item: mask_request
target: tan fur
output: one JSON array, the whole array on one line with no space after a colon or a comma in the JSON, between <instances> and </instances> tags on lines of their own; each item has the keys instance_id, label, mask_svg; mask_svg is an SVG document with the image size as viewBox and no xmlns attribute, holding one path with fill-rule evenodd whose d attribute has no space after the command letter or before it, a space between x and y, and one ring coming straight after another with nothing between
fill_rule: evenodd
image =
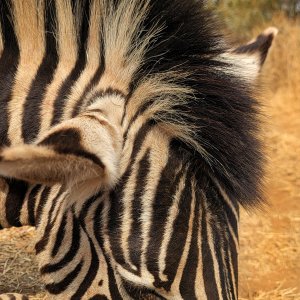
<instances>
[{"instance_id":1,"label":"tan fur","mask_svg":"<svg viewBox=\"0 0 300 300\"><path fill-rule=\"evenodd\" d=\"M129 240L132 227L132 221L133 223L132 214L132 204L135 191L137 187L135 186L136 182L136 177L138 173L138 165L134 165L132 172L130 176L127 181L127 183L124 189L123 196L126 201L122 218L121 235L121 245L124 255L125 262L129 264L131 268L136 270L138 268L131 262L130 255ZM136 161L140 161L145 154L148 149L147 137L146 136L145 146L141 149L136 157L135 156Z\"/></svg>"},{"instance_id":2,"label":"tan fur","mask_svg":"<svg viewBox=\"0 0 300 300\"><path fill-rule=\"evenodd\" d=\"M67 192L62 192L61 190L62 186L59 184L57 184L50 187L49 198L51 199L55 199L55 202L50 201L46 201L46 204L42 206L40 223L38 225L39 231L38 229L37 234L43 234L46 228L48 220L53 221L55 217L62 208L67 194ZM52 219L51 216L50 218L49 212L52 205L54 206Z\"/></svg>"},{"instance_id":3,"label":"tan fur","mask_svg":"<svg viewBox=\"0 0 300 300\"><path fill-rule=\"evenodd\" d=\"M105 89L109 87L120 89L124 94L128 93L129 84L135 71L136 71L142 61L144 52L154 34L160 30L158 29L154 29L149 32L145 40L136 45L133 40L138 33L142 22L146 14L149 7L149 0L143 1L130 0L128 1L121 1L116 11L112 9L114 8L108 4L110 2L106 1L106 6L104 22L104 38L106 66L105 72L97 88L101 89ZM130 55L127 54L131 51Z\"/></svg>"},{"instance_id":4,"label":"tan fur","mask_svg":"<svg viewBox=\"0 0 300 300\"><path fill-rule=\"evenodd\" d=\"M1 23L0 26L0 58L4 49L4 44L2 32Z\"/></svg>"},{"instance_id":5,"label":"tan fur","mask_svg":"<svg viewBox=\"0 0 300 300\"><path fill-rule=\"evenodd\" d=\"M181 295L180 290L180 285L182 278L183 273L188 257L190 249L192 237L194 223L195 213L196 198L195 191L197 187L196 186L195 178L193 178L192 181L192 193L191 197L192 199L190 208L190 212L188 226L188 231L184 247L177 270L175 278L172 284L171 289L172 294L177 295Z\"/></svg>"},{"instance_id":6,"label":"tan fur","mask_svg":"<svg viewBox=\"0 0 300 300\"><path fill-rule=\"evenodd\" d=\"M21 209L20 216L20 223L23 224L28 224L29 222L28 206L29 196L32 191L32 190L34 187L34 185L32 185L27 191L25 196L23 204Z\"/></svg>"},{"instance_id":7,"label":"tan fur","mask_svg":"<svg viewBox=\"0 0 300 300\"><path fill-rule=\"evenodd\" d=\"M57 36L57 45L58 49L59 61L52 83L48 87L44 99L41 113L42 117L42 122L39 136L43 135L50 127L53 114L54 102L57 96L57 94L62 83L66 78L75 65L77 57L78 51L77 36L76 27L74 21L71 4L69 0L56 0L57 25L58 29Z\"/></svg>"},{"instance_id":8,"label":"tan fur","mask_svg":"<svg viewBox=\"0 0 300 300\"><path fill-rule=\"evenodd\" d=\"M153 37L158 34L161 28L154 27L139 44L133 42L140 28L149 7L149 0L139 1L133 0L121 2L115 12L108 1L96 0L92 3L87 53L87 66L73 87L71 93L66 100L66 107L63 113L63 119L69 119L82 90L99 64L99 36L100 24L103 19L103 42L105 49L105 54L106 69L100 81L90 92L86 99L95 92L104 90L108 88L115 88L126 94L133 75L142 61L144 53ZM188 100L192 95L193 91L187 89L177 84L182 76L188 76L188 74L176 74L175 71L143 79L129 102L125 122L125 126L140 107L152 98L159 96L162 101L158 101L144 114L145 119L153 118L161 121L165 131L191 145L204 156L208 156L200 145L194 141L193 134L194 129L181 121L182 117L173 107ZM48 86L43 102L41 114L42 122L39 133L39 138L49 129L53 113L54 101L61 84L69 74L70 70L74 67L77 57L78 50L76 25L69 0L57 1L57 16L58 32L56 32L59 61L52 83ZM10 131L10 137L13 138L13 132L17 132L15 145L22 141L18 137L20 133L20 120L22 103L16 95L10 105L11 109L17 104L17 109L11 122ZM171 120L163 117L165 111L169 116L172 111L175 117Z\"/></svg>"},{"instance_id":9,"label":"tan fur","mask_svg":"<svg viewBox=\"0 0 300 300\"><path fill-rule=\"evenodd\" d=\"M238 298L237 284L238 282L237 283L238 278L236 278L234 270L233 263L232 252L230 251L228 251L229 255L229 261L230 271L230 275L232 279L234 292L234 299ZM239 249L238 248L237 249L236 248L237 254Z\"/></svg>"},{"instance_id":10,"label":"tan fur","mask_svg":"<svg viewBox=\"0 0 300 300\"><path fill-rule=\"evenodd\" d=\"M92 77L101 63L100 58L100 33L103 16L103 8L101 5L101 0L94 0L91 7L90 16L89 33L87 45L87 54L86 52L87 60L86 67L74 85L66 103L66 107L64 111L64 119L67 119L71 117L74 105L80 97L86 86L90 81Z\"/></svg>"},{"instance_id":11,"label":"tan fur","mask_svg":"<svg viewBox=\"0 0 300 300\"><path fill-rule=\"evenodd\" d=\"M20 294L16 293L10 293L6 294L0 294L0 300L10 300L13 298L11 297L15 297L12 299L18 300L22 300L27 299L29 298L24 298L24 296Z\"/></svg>"},{"instance_id":12,"label":"tan fur","mask_svg":"<svg viewBox=\"0 0 300 300\"><path fill-rule=\"evenodd\" d=\"M103 172L100 167L95 166L93 163L85 159L80 159L71 155L61 155L46 147L30 145L23 145L4 149L1 153L2 159L0 162L0 172L2 176L11 177L34 183L40 183L53 185L58 182L64 183L69 182L73 183L76 182L76 178L75 173L80 174L83 179L91 178L101 176Z\"/></svg>"},{"instance_id":13,"label":"tan fur","mask_svg":"<svg viewBox=\"0 0 300 300\"><path fill-rule=\"evenodd\" d=\"M43 1L38 3L34 0L22 1L24 0L15 0L12 7L14 26L20 50L20 60L12 93L13 95L11 100L8 105L10 124L9 123L8 137L12 144L15 145L22 143L21 127L23 107L31 83L35 76L40 63L42 60L45 49L43 10Z\"/></svg>"},{"instance_id":14,"label":"tan fur","mask_svg":"<svg viewBox=\"0 0 300 300\"><path fill-rule=\"evenodd\" d=\"M4 199L6 199L9 189L9 187L5 179L0 177L0 225L5 228L5 227L9 227L9 225L6 218L6 213L5 215L6 210L5 206L6 202Z\"/></svg>"},{"instance_id":15,"label":"tan fur","mask_svg":"<svg viewBox=\"0 0 300 300\"><path fill-rule=\"evenodd\" d=\"M202 256L202 219L204 216L203 210L199 208L199 215L195 217L199 218L198 219L198 226L199 226L197 234L197 238L198 258L198 262L196 275L195 282L195 292L197 299L206 300L210 300L207 297L205 290L204 278L204 274L203 263L204 259ZM201 200L205 197L204 193L202 191L201 196Z\"/></svg>"},{"instance_id":16,"label":"tan fur","mask_svg":"<svg viewBox=\"0 0 300 300\"><path fill-rule=\"evenodd\" d=\"M144 104L154 98L159 99L146 110L143 114L143 118L146 120L153 119L159 121L161 130L165 131L172 137L182 140L194 148L205 157L209 160L209 155L201 145L194 140L193 136L194 128L190 125L182 121L182 117L174 107L180 104L184 104L191 99L193 91L176 83L180 78L182 76L188 76L188 74L179 74L175 72L167 72L167 73L145 78L139 85L133 94L128 104L124 126L125 128L139 108ZM164 114L173 115L172 120L170 117L166 118Z\"/></svg>"},{"instance_id":17,"label":"tan fur","mask_svg":"<svg viewBox=\"0 0 300 300\"><path fill-rule=\"evenodd\" d=\"M6 148L1 152L0 173L4 176L12 177L32 182L37 182L47 184L63 183L68 185L71 189L70 198L76 201L76 199L85 199L98 191L100 187L110 187L114 185L119 177L119 165L122 143L122 134L120 125L123 108L123 99L112 98L109 96L103 99L97 100L90 106L90 110L75 118L64 122L56 126L41 137L39 141L42 141L52 134L61 130L71 129L80 132L81 140L80 142L86 151L93 154L101 160L105 167L104 169L84 157L80 157L69 154L60 154L55 152L52 148L38 145L39 140L33 145L26 145L15 147ZM98 110L103 111L101 115Z\"/></svg>"},{"instance_id":18,"label":"tan fur","mask_svg":"<svg viewBox=\"0 0 300 300\"><path fill-rule=\"evenodd\" d=\"M237 75L242 77L244 79L248 80L250 84L254 83L259 73L260 67L260 54L258 53L246 54L240 54L229 52L223 54L219 56L219 60L228 64L232 66L225 71L230 74L237 76ZM221 71L224 72L224 70Z\"/></svg>"},{"instance_id":19,"label":"tan fur","mask_svg":"<svg viewBox=\"0 0 300 300\"><path fill-rule=\"evenodd\" d=\"M181 178L181 179L178 186L178 190L177 190L174 198L173 203L169 211L164 232L161 250L159 254L159 276L161 280L165 281L169 280L168 279L164 272L166 267L167 259L167 248L173 233L173 224L178 214L179 210L178 206L179 200L183 191L185 186L186 174Z\"/></svg>"},{"instance_id":20,"label":"tan fur","mask_svg":"<svg viewBox=\"0 0 300 300\"><path fill-rule=\"evenodd\" d=\"M214 275L216 283L218 295L221 300L222 298L222 291L220 274L219 265L217 258L217 254L216 254L214 242L213 237L213 233L210 223L211 225L214 221L213 216L211 212L208 207L208 201L205 195L204 198L204 202L203 200L204 207L206 214L206 218L205 222L207 225L207 238L209 247L211 252L213 264L212 268L213 268Z\"/></svg>"}]
</instances>

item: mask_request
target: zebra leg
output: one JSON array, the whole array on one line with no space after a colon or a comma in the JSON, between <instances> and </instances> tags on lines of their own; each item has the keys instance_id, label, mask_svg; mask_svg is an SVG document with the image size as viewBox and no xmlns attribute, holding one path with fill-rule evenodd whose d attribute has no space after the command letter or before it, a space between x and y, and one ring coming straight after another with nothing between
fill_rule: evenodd
<instances>
[{"instance_id":1,"label":"zebra leg","mask_svg":"<svg viewBox=\"0 0 300 300\"><path fill-rule=\"evenodd\" d=\"M29 298L27 296L15 293L8 293L6 294L0 294L0 300L29 300Z\"/></svg>"}]
</instances>

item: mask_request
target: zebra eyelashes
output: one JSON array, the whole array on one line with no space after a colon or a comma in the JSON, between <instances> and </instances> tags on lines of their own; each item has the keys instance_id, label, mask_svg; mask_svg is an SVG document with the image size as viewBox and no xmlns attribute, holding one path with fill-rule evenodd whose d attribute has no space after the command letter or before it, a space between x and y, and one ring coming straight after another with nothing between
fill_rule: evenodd
<instances>
[{"instance_id":1,"label":"zebra eyelashes","mask_svg":"<svg viewBox=\"0 0 300 300\"><path fill-rule=\"evenodd\" d=\"M113 135L117 137L121 135L118 129L107 120L93 112L85 113L62 123L54 127L45 134L40 140L33 144L27 145L12 146L4 149L0 152L0 175L30 182L51 185L58 183L64 184L70 187L83 185L87 185L91 191L97 192L100 188L110 187L114 185L118 178L118 168L121 145L121 140L113 139Z\"/></svg>"}]
</instances>

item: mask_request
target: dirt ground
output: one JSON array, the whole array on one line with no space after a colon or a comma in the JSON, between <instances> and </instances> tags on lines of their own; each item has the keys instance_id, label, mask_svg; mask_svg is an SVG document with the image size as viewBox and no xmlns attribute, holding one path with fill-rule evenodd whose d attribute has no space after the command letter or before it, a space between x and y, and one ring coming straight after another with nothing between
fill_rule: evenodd
<instances>
[{"instance_id":1,"label":"dirt ground","mask_svg":"<svg viewBox=\"0 0 300 300\"><path fill-rule=\"evenodd\" d=\"M300 294L300 92L292 85L275 88L270 84L264 95L264 111L266 124L263 129L263 134L269 159L267 169L267 176L265 192L268 203L263 210L250 212L243 211L241 215L240 236L239 280L240 300L300 300ZM31 295L31 299L43 299L42 286L38 279L37 267L34 261L33 241L34 229L25 227L20 229L8 229L0 232L0 292L21 292ZM287 47L283 28L265 67L263 75L268 76L274 62L282 53L282 44ZM288 63L293 62L292 68L296 68L292 58L287 58ZM276 72L270 77L274 85ZM279 71L284 72L283 68L288 68L285 62Z\"/></svg>"}]
</instances>

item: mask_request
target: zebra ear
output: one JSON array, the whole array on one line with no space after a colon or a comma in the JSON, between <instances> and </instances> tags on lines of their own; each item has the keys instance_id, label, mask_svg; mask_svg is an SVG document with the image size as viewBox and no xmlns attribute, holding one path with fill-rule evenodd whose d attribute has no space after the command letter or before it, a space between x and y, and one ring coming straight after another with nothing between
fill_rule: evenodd
<instances>
[{"instance_id":1,"label":"zebra ear","mask_svg":"<svg viewBox=\"0 0 300 300\"><path fill-rule=\"evenodd\" d=\"M117 176L118 156L119 154L116 148L116 141L112 142L112 138L105 129L91 119L87 118L83 121L78 118L79 120L69 122L53 128L42 140L32 145L24 145L5 148L0 153L0 175L14 178L30 182L51 185L58 183L74 186L80 185L81 183L92 182L99 186L111 186L115 184ZM68 127L65 125L70 125L75 123L77 127Z\"/></svg>"},{"instance_id":2,"label":"zebra ear","mask_svg":"<svg viewBox=\"0 0 300 300\"><path fill-rule=\"evenodd\" d=\"M36 145L23 145L4 149L1 153L0 160L0 174L6 177L10 177L30 182L51 185L58 183L74 183L78 181L82 181L87 180L93 177L99 177L104 176L104 167L91 161L81 156L71 155L67 153L62 153L51 147Z\"/></svg>"},{"instance_id":3,"label":"zebra ear","mask_svg":"<svg viewBox=\"0 0 300 300\"><path fill-rule=\"evenodd\" d=\"M235 59L241 68L241 72L246 74L244 75L251 80L255 80L257 77L265 61L273 41L278 32L278 29L274 27L270 27L260 34L254 39L248 43L244 45L238 47L232 50L231 54Z\"/></svg>"}]
</instances>

